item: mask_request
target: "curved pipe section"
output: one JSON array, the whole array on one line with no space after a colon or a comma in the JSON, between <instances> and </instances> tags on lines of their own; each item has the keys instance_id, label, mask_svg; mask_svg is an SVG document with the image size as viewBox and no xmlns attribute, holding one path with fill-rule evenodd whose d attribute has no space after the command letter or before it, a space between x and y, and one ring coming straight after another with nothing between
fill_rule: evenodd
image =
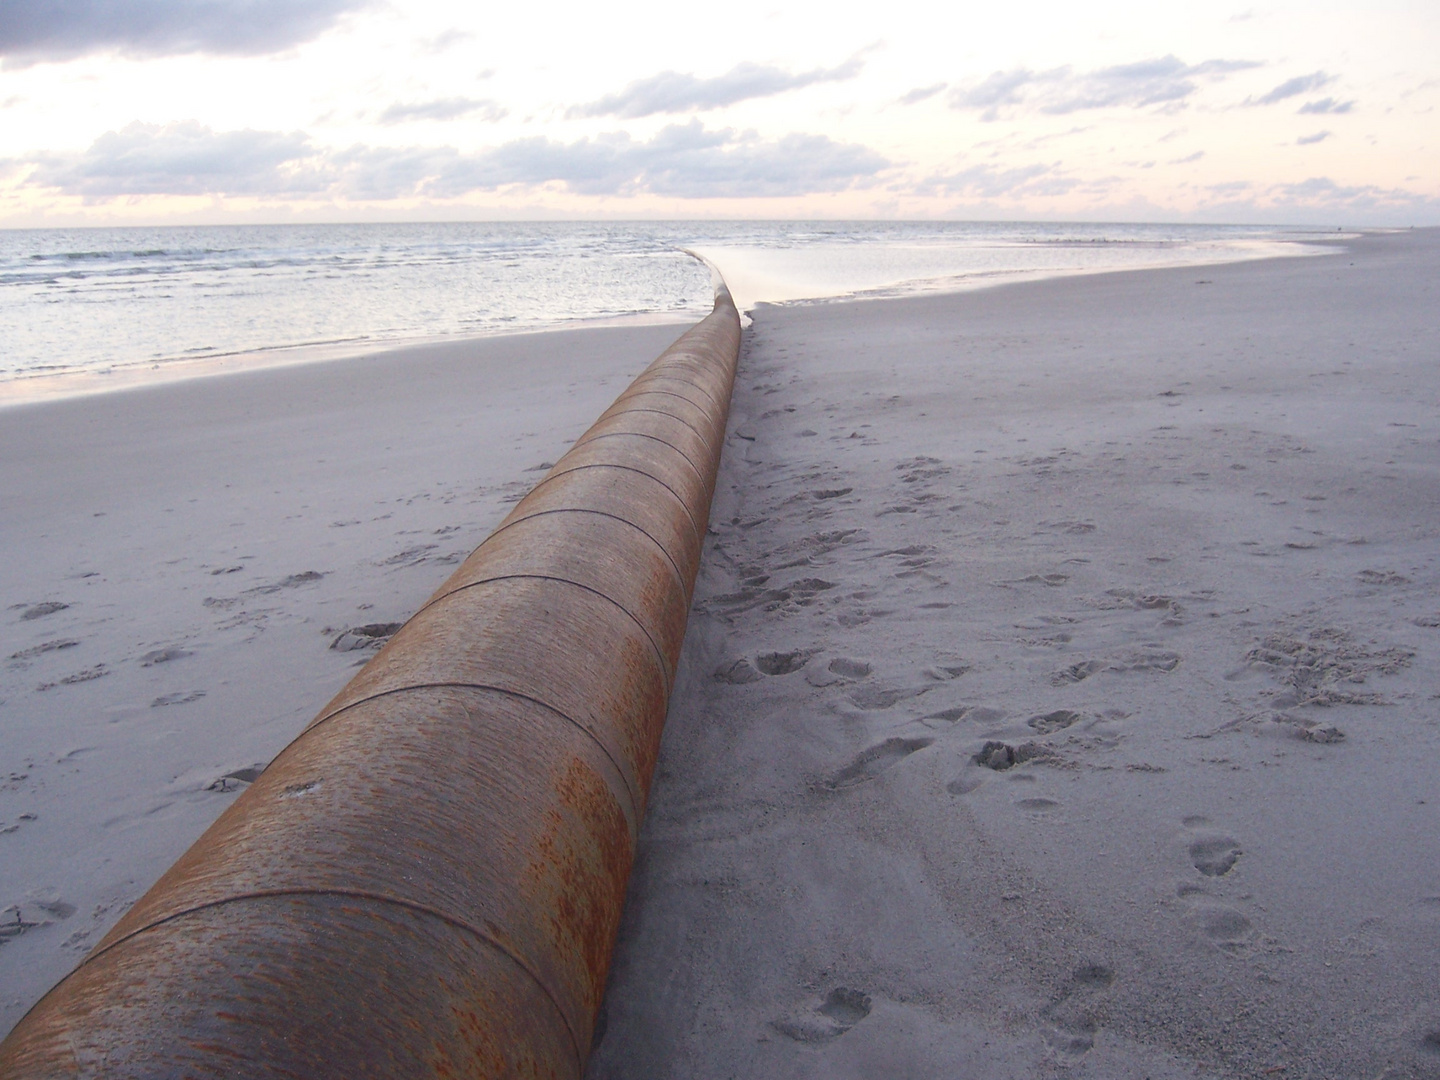
<instances>
[{"instance_id":1,"label":"curved pipe section","mask_svg":"<svg viewBox=\"0 0 1440 1080\"><path fill-rule=\"evenodd\" d=\"M722 445L740 340L739 316L722 284L712 314L681 337L631 385L419 611L57 987L32 1009L0 1047L0 1074L10 1080L69 1077L423 1078L476 1077L577 1078L588 1055L682 641Z\"/></svg>"}]
</instances>

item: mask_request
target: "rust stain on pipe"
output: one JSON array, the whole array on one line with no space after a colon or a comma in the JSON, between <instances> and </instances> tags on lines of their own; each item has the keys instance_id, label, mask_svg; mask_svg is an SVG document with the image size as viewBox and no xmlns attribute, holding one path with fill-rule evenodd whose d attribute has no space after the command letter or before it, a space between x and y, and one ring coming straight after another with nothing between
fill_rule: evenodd
<instances>
[{"instance_id":1,"label":"rust stain on pipe","mask_svg":"<svg viewBox=\"0 0 1440 1080\"><path fill-rule=\"evenodd\" d=\"M424 1078L579 1078L590 1047L682 639L719 462L740 339L738 314L722 285L713 311L642 373L475 552L62 982L38 1003L0 1046L0 1075L9 1080L70 1077Z\"/></svg>"}]
</instances>

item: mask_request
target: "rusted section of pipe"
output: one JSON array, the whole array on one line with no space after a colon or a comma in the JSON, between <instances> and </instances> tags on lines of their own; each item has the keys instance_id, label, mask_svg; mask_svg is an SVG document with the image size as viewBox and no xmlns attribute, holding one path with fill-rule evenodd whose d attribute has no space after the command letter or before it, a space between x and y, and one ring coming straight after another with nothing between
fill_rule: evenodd
<instances>
[{"instance_id":1,"label":"rusted section of pipe","mask_svg":"<svg viewBox=\"0 0 1440 1080\"><path fill-rule=\"evenodd\" d=\"M713 313L685 334L631 385L420 610L0 1046L0 1075L9 1080L69 1077L405 1077L579 1077L589 1050L680 648L719 460L740 338L738 314L722 286Z\"/></svg>"}]
</instances>

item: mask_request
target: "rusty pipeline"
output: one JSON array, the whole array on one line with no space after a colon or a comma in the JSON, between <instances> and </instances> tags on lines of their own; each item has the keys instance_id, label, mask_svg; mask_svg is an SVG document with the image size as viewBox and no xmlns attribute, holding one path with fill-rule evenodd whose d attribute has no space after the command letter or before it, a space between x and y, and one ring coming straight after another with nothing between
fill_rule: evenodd
<instances>
[{"instance_id":1,"label":"rusty pipeline","mask_svg":"<svg viewBox=\"0 0 1440 1080\"><path fill-rule=\"evenodd\" d=\"M678 658L719 462L740 339L737 310L721 285L714 309L643 372L411 619L0 1045L0 1076L10 1080L71 1077L421 1078L580 1077L589 1052Z\"/></svg>"}]
</instances>

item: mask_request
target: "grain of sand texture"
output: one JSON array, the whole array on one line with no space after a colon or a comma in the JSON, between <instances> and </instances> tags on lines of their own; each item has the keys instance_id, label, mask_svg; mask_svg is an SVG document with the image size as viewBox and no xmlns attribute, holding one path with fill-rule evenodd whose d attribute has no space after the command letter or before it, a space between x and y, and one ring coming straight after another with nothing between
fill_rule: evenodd
<instances>
[{"instance_id":1,"label":"grain of sand texture","mask_svg":"<svg viewBox=\"0 0 1440 1080\"><path fill-rule=\"evenodd\" d=\"M1364 237L1328 257L1058 280L964 295L758 310L747 339L696 603L589 1078L1131 1077L1435 1078L1440 1070L1440 234L1428 231Z\"/></svg>"}]
</instances>

